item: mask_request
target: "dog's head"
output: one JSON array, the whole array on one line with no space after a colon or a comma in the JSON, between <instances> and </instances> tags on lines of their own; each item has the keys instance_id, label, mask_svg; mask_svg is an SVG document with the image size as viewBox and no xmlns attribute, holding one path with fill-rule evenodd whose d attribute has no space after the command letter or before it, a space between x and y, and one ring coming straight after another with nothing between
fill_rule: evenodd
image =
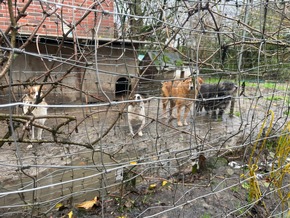
<instances>
[{"instance_id":1,"label":"dog's head","mask_svg":"<svg viewBox=\"0 0 290 218\"><path fill-rule=\"evenodd\" d=\"M236 93L238 87L237 86L237 85L232 82L230 82L226 81L226 82L221 83L219 89L220 91L218 92L221 92L227 95L232 95Z\"/></svg>"},{"instance_id":2,"label":"dog's head","mask_svg":"<svg viewBox=\"0 0 290 218\"><path fill-rule=\"evenodd\" d=\"M183 85L186 87L188 87L188 90L192 90L194 88L194 84L192 78L190 78L192 77L188 78L182 81Z\"/></svg>"},{"instance_id":3,"label":"dog's head","mask_svg":"<svg viewBox=\"0 0 290 218\"><path fill-rule=\"evenodd\" d=\"M42 97L43 94L40 90L40 85L36 85L28 87L28 91L27 95L28 95L30 99L36 100L38 96L41 97Z\"/></svg>"},{"instance_id":4,"label":"dog's head","mask_svg":"<svg viewBox=\"0 0 290 218\"><path fill-rule=\"evenodd\" d=\"M134 96L134 100L143 100L142 96L139 94L135 94Z\"/></svg>"},{"instance_id":5,"label":"dog's head","mask_svg":"<svg viewBox=\"0 0 290 218\"><path fill-rule=\"evenodd\" d=\"M196 80L196 88L195 88L195 82L193 76L192 78L190 77L188 78L184 80L183 79L183 83L185 83L188 88L188 90L193 90L194 88L196 89L199 90L202 83L204 82L202 78L201 77L197 77Z\"/></svg>"},{"instance_id":6,"label":"dog's head","mask_svg":"<svg viewBox=\"0 0 290 218\"><path fill-rule=\"evenodd\" d=\"M131 102L130 104L134 106L139 104L144 101L141 100L143 100L142 96L139 94L135 94L131 99L131 100L135 100L135 102Z\"/></svg>"}]
</instances>

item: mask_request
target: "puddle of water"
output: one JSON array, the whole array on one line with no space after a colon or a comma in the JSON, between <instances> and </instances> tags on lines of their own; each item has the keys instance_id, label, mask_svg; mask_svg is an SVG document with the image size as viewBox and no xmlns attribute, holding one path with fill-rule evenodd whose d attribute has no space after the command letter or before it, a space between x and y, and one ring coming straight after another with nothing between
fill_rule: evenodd
<instances>
[{"instance_id":1,"label":"puddle of water","mask_svg":"<svg viewBox=\"0 0 290 218\"><path fill-rule=\"evenodd\" d=\"M116 184L116 171L112 170L111 172L109 166L106 173L102 173L104 169L101 165L98 170L91 161L91 153L85 153L80 156L78 160L73 161L66 169L60 167L60 169L48 169L38 174L36 180L26 177L22 174L23 178L24 179L1 183L0 192L0 202L1 208L2 214L6 211L20 211L24 208L30 211L32 205L28 206L27 204L33 204L37 210L38 213L47 211L54 207L57 203L61 202L65 204L72 204L79 203L85 200L91 200L96 196L100 196L102 191L107 191L101 188L105 186L107 187L113 184ZM108 156L103 155L103 160L106 164L111 162ZM100 153L95 153L94 157L96 161L101 159ZM112 190L118 188L115 186L111 186ZM81 160L86 160L85 162Z\"/></svg>"}]
</instances>

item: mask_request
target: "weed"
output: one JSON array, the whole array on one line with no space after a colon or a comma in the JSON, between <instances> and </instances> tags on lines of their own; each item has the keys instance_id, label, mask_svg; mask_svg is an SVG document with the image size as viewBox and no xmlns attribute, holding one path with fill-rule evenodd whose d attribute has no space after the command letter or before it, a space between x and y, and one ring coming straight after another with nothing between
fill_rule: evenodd
<instances>
[{"instance_id":1,"label":"weed","mask_svg":"<svg viewBox=\"0 0 290 218\"><path fill-rule=\"evenodd\" d=\"M239 192L239 187L237 186L233 186L235 187L231 187L231 191L237 193Z\"/></svg>"},{"instance_id":2,"label":"weed","mask_svg":"<svg viewBox=\"0 0 290 218\"><path fill-rule=\"evenodd\" d=\"M206 213L202 215L201 218L210 218L211 217L210 214L209 214Z\"/></svg>"},{"instance_id":3,"label":"weed","mask_svg":"<svg viewBox=\"0 0 290 218\"><path fill-rule=\"evenodd\" d=\"M239 201L238 204L236 208L241 208L239 209L238 210L239 214L241 215L245 214L246 208L241 207L241 203Z\"/></svg>"},{"instance_id":4,"label":"weed","mask_svg":"<svg viewBox=\"0 0 290 218\"><path fill-rule=\"evenodd\" d=\"M241 115L242 114L238 111L235 111L234 114L235 116L240 117Z\"/></svg>"},{"instance_id":5,"label":"weed","mask_svg":"<svg viewBox=\"0 0 290 218\"><path fill-rule=\"evenodd\" d=\"M265 145L266 145L267 150L269 151L273 151L275 149L276 145L277 144L276 139L274 140L267 140Z\"/></svg>"},{"instance_id":6,"label":"weed","mask_svg":"<svg viewBox=\"0 0 290 218\"><path fill-rule=\"evenodd\" d=\"M149 198L148 195L144 195L143 199L142 200L142 204L147 204L149 202Z\"/></svg>"},{"instance_id":7,"label":"weed","mask_svg":"<svg viewBox=\"0 0 290 218\"><path fill-rule=\"evenodd\" d=\"M279 170L274 169L274 164L272 167L271 176L271 180L272 180L274 185L277 189L278 196L280 197L281 201L282 211L284 211L285 207L290 198L290 192L285 192L282 188L285 181L285 176L286 174L290 174L290 164L287 160L290 154L290 120L285 126L280 137L279 137L275 154L275 159L277 159L277 169Z\"/></svg>"},{"instance_id":8,"label":"weed","mask_svg":"<svg viewBox=\"0 0 290 218\"><path fill-rule=\"evenodd\" d=\"M290 110L285 111L283 113L284 115L289 116L290 114Z\"/></svg>"},{"instance_id":9,"label":"weed","mask_svg":"<svg viewBox=\"0 0 290 218\"><path fill-rule=\"evenodd\" d=\"M257 140L252 149L248 164L249 170L249 202L255 201L259 201L262 195L256 174L256 173L258 169L258 163L260 155L258 155L254 160L254 155L257 149L258 144L260 139L263 134L263 131L265 127L268 116L266 116L263 122L257 137ZM265 134L265 137L259 149L259 153L261 153L264 148L265 148L267 139L272 129L273 122L274 118L274 112L270 110L269 113L270 117L270 121L269 126ZM265 204L266 203L262 202L262 203L266 209Z\"/></svg>"}]
</instances>

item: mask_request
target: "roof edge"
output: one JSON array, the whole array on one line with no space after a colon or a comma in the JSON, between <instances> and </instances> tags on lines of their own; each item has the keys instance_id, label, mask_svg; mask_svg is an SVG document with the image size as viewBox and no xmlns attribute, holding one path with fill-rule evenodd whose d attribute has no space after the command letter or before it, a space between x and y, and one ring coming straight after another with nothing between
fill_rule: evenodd
<instances>
[{"instance_id":1,"label":"roof edge","mask_svg":"<svg viewBox=\"0 0 290 218\"><path fill-rule=\"evenodd\" d=\"M94 39L91 37L86 37L80 36L82 37L77 37L79 41L80 40L85 41L89 40L92 41L97 40L101 42L107 43L112 42L110 43L114 43L137 44L146 44L153 43L150 41L144 41L131 39L119 38L105 38L101 37ZM37 36L41 39L58 40L62 40L63 38L63 36L52 35L38 34L33 38L36 38ZM27 38L31 36L30 34L20 33L22 34L18 34L17 37L18 39L23 38ZM73 37L66 37L67 42L68 41L72 41L74 40Z\"/></svg>"}]
</instances>

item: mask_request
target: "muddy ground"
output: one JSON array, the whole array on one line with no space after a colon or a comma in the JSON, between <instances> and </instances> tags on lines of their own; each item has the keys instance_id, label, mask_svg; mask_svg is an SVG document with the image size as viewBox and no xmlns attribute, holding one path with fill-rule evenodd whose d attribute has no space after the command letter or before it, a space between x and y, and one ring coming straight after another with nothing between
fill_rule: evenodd
<instances>
[{"instance_id":1,"label":"muddy ground","mask_svg":"<svg viewBox=\"0 0 290 218\"><path fill-rule=\"evenodd\" d=\"M162 116L160 99L151 98L146 104L147 124L143 131L144 135L132 137L129 133L125 112L120 114L123 104L98 107L91 105L86 108L49 108L49 114L57 116L61 115L74 116L78 119L64 126L54 139L50 131L44 131L43 143L33 143L33 148L26 148L31 143L5 143L0 149L1 201L3 217L14 217L19 213L23 217L32 215L60 217L71 211L78 217L251 217L269 217L279 213L282 209L281 201L275 192L271 192L267 179L269 178L269 167L260 167L257 173L263 174L259 181L263 195L263 202L256 204L249 204L249 182L240 182L247 177L247 166L239 168L229 166L230 161L235 161L240 166L246 163L268 109L273 110L275 116L272 137L275 140L288 120L288 107L286 97L275 101L270 101L266 98L273 95L273 90L262 90L264 96L257 101L255 88L251 96L236 98L234 116L229 117L229 107L221 120L213 119L203 111L200 115L192 113L188 119L191 125L177 128L176 120L169 121ZM76 209L76 203L91 199L97 195L101 199L89 211ZM45 123L48 127L56 126L66 119L52 118ZM260 164L264 161L271 162L269 150L258 159ZM17 194L17 190L27 190L38 187L40 191ZM7 131L7 123L2 121L1 138ZM22 126L15 130L14 140L22 134ZM27 207L32 202L39 202L37 207ZM79 178L83 180L66 183L64 182ZM61 209L54 207L59 203L63 203ZM199 162L200 169L196 169L195 163ZM269 128L269 118L264 128ZM287 184L283 191L289 191ZM241 179L241 175L245 173L246 177ZM92 180L91 175L95 175Z\"/></svg>"}]
</instances>

